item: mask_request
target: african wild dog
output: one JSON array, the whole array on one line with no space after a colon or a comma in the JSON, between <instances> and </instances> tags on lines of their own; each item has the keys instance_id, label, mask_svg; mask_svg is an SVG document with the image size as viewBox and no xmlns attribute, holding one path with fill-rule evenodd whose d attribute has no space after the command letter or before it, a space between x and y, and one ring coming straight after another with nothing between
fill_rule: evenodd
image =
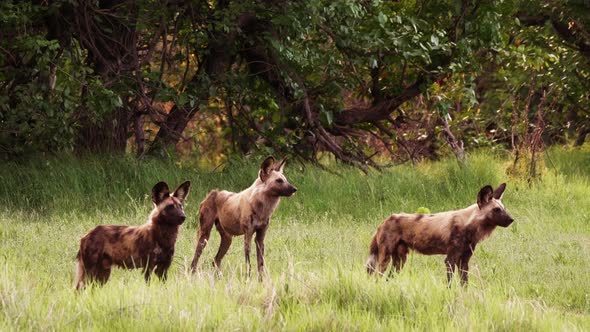
<instances>
[{"instance_id":1,"label":"african wild dog","mask_svg":"<svg viewBox=\"0 0 590 332\"><path fill-rule=\"evenodd\" d=\"M261 165L258 177L250 187L238 193L215 190L211 191L201 204L199 210L199 229L195 255L191 265L192 271L195 273L199 258L208 241L212 227L215 226L221 237L221 243L213 263L218 272L222 259L227 252L231 244L233 236L244 235L245 245L245 258L247 266L247 275L250 276L250 248L253 235L256 233L255 240L256 246L259 280L264 272L264 242L265 234L270 222L270 217L278 205L281 197L287 197L292 195L298 190L289 183L283 173L286 157L277 164L273 157L267 157Z\"/></svg>"},{"instance_id":2,"label":"african wild dog","mask_svg":"<svg viewBox=\"0 0 590 332\"><path fill-rule=\"evenodd\" d=\"M370 275L376 270L381 276L387 268L391 258L396 271L400 270L405 262L409 249L415 250L426 255L446 254L447 278L450 283L454 271L456 266L461 276L461 284L467 283L468 277L468 264L477 243L489 236L496 226L507 227L513 222L513 218L506 211L500 199L507 185L503 183L495 191L489 185L482 188L477 197L477 203L464 209L427 215L419 214L393 214L379 226L370 246L370 255L367 262L367 270Z\"/></svg>"},{"instance_id":3,"label":"african wild dog","mask_svg":"<svg viewBox=\"0 0 590 332\"><path fill-rule=\"evenodd\" d=\"M147 223L141 226L100 225L94 228L83 237L80 242L80 249L77 256L75 287L79 289L84 287L87 279L103 284L107 282L113 265L125 268L143 268L145 280L149 282L150 274L153 270L160 279L165 280L167 271L171 264L174 252L174 248L180 226L186 218L183 208L183 204L190 190L190 181L183 182L171 195L166 182L159 182L152 188L152 200L154 204L154 208L150 214Z\"/></svg>"}]
</instances>

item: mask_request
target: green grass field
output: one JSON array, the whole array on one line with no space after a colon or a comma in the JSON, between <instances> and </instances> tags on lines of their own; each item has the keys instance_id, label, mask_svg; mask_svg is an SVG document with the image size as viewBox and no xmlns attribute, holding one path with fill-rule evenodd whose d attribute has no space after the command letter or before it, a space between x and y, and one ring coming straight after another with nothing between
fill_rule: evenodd
<instances>
[{"instance_id":1,"label":"green grass field","mask_svg":"<svg viewBox=\"0 0 590 332\"><path fill-rule=\"evenodd\" d=\"M340 176L295 163L288 164L284 173L299 190L295 196L283 200L273 218L266 240L266 259L270 277L260 284L255 277L246 280L242 238L235 239L223 263L223 276L216 277L211 263L220 239L215 230L200 262L200 272L191 276L188 271L195 247L198 205L211 188L241 190L255 179L259 159L225 165L224 170L212 172L192 167L190 163L176 164L152 161L140 162L124 157L81 160L70 158L41 159L30 162L0 164L0 330L256 330L373 331L422 330L517 330L521 331L590 330L590 148L578 149L552 149L546 156L547 171L541 183L531 185L505 176L508 159L501 154L484 151L471 155L467 169L460 169L454 160L399 167L366 176L356 170L334 165ZM411 254L403 271L389 280L368 277L364 268L369 242L378 224L392 212L414 212L422 206L434 212L465 207L475 202L477 191L485 184L497 185L503 181L509 182L503 201L516 220L508 229L498 229L478 247L471 262L470 287L462 288L456 283L447 288L443 257ZM188 219L181 231L168 282L145 283L140 271L115 270L105 287L90 288L78 294L73 289L74 259L81 237L96 224L143 224L152 206L148 194L156 181L166 180L172 187L187 179L194 183L185 209Z\"/></svg>"}]
</instances>

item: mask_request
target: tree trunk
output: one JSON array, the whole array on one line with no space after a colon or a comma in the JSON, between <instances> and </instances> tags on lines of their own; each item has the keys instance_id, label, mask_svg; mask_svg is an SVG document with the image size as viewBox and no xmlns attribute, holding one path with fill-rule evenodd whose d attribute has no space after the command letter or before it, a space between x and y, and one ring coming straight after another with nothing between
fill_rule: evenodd
<instances>
[{"instance_id":1,"label":"tree trunk","mask_svg":"<svg viewBox=\"0 0 590 332\"><path fill-rule=\"evenodd\" d=\"M150 147L150 154L160 155L164 155L164 150L172 148L177 144L182 137L182 134L189 122L198 111L199 105L207 105L209 101L209 86L223 80L223 76L230 68L232 61L236 32L235 30L228 33L213 33L210 37L210 43L207 51L196 73L187 86L187 90L196 90L197 100L194 107L174 105L165 121L160 127L160 129ZM207 85L202 83L207 81Z\"/></svg>"},{"instance_id":2,"label":"tree trunk","mask_svg":"<svg viewBox=\"0 0 590 332\"><path fill-rule=\"evenodd\" d=\"M446 139L453 151L461 167L465 166L466 158L464 149L464 145L463 141L457 139L451 130L446 116L441 116L442 121L444 126L443 130Z\"/></svg>"},{"instance_id":3,"label":"tree trunk","mask_svg":"<svg viewBox=\"0 0 590 332\"><path fill-rule=\"evenodd\" d=\"M93 67L96 74L100 76L107 87L115 83L122 83L124 77L133 77L132 73L138 68L137 49L137 38L136 25L138 9L135 0L102 0L95 3L84 1L74 8L72 23L75 32L80 43L88 52L87 60ZM115 152L124 153L129 131L129 122L131 115L128 107L124 106L113 110L97 121L92 121L89 113L94 112L84 107L80 107L80 128L75 143L76 154ZM88 24L88 20L95 20L99 18L105 23L97 24ZM129 95L121 95L124 105L128 103ZM87 95L87 90L82 92Z\"/></svg>"},{"instance_id":4,"label":"tree trunk","mask_svg":"<svg viewBox=\"0 0 590 332\"><path fill-rule=\"evenodd\" d=\"M142 116L142 112L136 109L134 115L133 127L134 133L134 137L136 148L136 154L139 158L144 154L145 150L145 137L143 127Z\"/></svg>"},{"instance_id":5,"label":"tree trunk","mask_svg":"<svg viewBox=\"0 0 590 332\"><path fill-rule=\"evenodd\" d=\"M125 152L128 135L128 111L124 108L117 108L104 118L97 122L93 122L87 115L81 119L81 128L79 129L75 144L75 150L78 155L89 153Z\"/></svg>"},{"instance_id":6,"label":"tree trunk","mask_svg":"<svg viewBox=\"0 0 590 332\"><path fill-rule=\"evenodd\" d=\"M174 146L180 141L183 132L189 122L197 111L196 108L179 107L174 105L166 119L166 120L161 126L155 138L150 147L150 154L162 154L165 150ZM204 98L200 100L206 99Z\"/></svg>"},{"instance_id":7,"label":"tree trunk","mask_svg":"<svg viewBox=\"0 0 590 332\"><path fill-rule=\"evenodd\" d=\"M585 143L586 137L589 133L590 135L590 130L589 128L585 128L580 130L574 144L574 146L581 146Z\"/></svg>"}]
</instances>

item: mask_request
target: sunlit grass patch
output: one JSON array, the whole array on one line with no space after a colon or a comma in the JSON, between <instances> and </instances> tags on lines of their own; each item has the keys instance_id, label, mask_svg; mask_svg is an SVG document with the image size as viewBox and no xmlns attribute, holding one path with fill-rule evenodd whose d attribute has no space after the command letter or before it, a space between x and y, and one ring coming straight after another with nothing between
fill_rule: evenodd
<instances>
[{"instance_id":1,"label":"sunlit grass patch","mask_svg":"<svg viewBox=\"0 0 590 332\"><path fill-rule=\"evenodd\" d=\"M246 278L242 238L236 238L223 263L223 274L217 277L211 263L220 242L215 229L195 275L188 273L195 247L198 204L211 188L239 190L249 185L256 175L257 161L213 172L156 161L138 163L132 159L52 160L3 165L0 169L0 267L0 330L336 330L340 331L443 330L504 330L577 331L590 330L590 221L588 151L549 150L554 163L540 183L530 185L524 181L509 180L504 203L516 220L508 229L497 229L488 240L479 245L471 262L470 286L462 289L456 281L447 288L443 257L411 254L403 270L386 278L369 278L364 269L369 242L378 224L392 212L413 212L422 207L434 212L463 207L473 203L479 187L504 181L504 159L481 152L471 155L467 168L460 168L454 159L426 163L414 168L408 165L365 176L355 170L343 167L338 176L291 162L285 171L290 181L300 189L295 196L282 201L267 232L266 255L269 277L263 282ZM187 179L194 182L186 207L188 219L178 239L175 257L166 284L155 280L146 285L141 272L115 269L108 284L76 293L73 289L73 268L80 237L97 224L142 224L150 210L149 190L159 179L175 184Z\"/></svg>"}]
</instances>

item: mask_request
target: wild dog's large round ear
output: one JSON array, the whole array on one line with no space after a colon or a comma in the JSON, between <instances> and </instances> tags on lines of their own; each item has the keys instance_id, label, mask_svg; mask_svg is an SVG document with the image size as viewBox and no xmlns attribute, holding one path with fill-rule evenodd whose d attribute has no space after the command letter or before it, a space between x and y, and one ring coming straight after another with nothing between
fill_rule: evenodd
<instances>
[{"instance_id":1,"label":"wild dog's large round ear","mask_svg":"<svg viewBox=\"0 0 590 332\"><path fill-rule=\"evenodd\" d=\"M153 203L157 205L158 204L164 199L170 195L169 189L168 185L164 182L158 182L152 189L152 199Z\"/></svg>"},{"instance_id":2,"label":"wild dog's large round ear","mask_svg":"<svg viewBox=\"0 0 590 332\"><path fill-rule=\"evenodd\" d=\"M493 194L493 197L498 200L502 200L501 199L506 188L506 183L501 183L498 188L496 188Z\"/></svg>"},{"instance_id":3,"label":"wild dog's large round ear","mask_svg":"<svg viewBox=\"0 0 590 332\"><path fill-rule=\"evenodd\" d=\"M185 182L178 186L176 190L174 191L173 196L178 198L183 201L185 200L188 195L190 190L191 182L189 181L185 181Z\"/></svg>"},{"instance_id":4,"label":"wild dog's large round ear","mask_svg":"<svg viewBox=\"0 0 590 332\"><path fill-rule=\"evenodd\" d=\"M261 165L259 172L259 176L262 181L266 181L270 175L273 169L273 164L274 166L275 161L274 157L270 156L265 159Z\"/></svg>"},{"instance_id":5,"label":"wild dog's large round ear","mask_svg":"<svg viewBox=\"0 0 590 332\"><path fill-rule=\"evenodd\" d=\"M477 203L480 209L484 207L492 198L494 193L493 188L489 185L485 185L479 192L477 198Z\"/></svg>"},{"instance_id":6,"label":"wild dog's large round ear","mask_svg":"<svg viewBox=\"0 0 590 332\"><path fill-rule=\"evenodd\" d=\"M283 173L283 171L285 164L287 160L287 156L283 157L278 163L274 165L274 169L279 172L282 173Z\"/></svg>"}]
</instances>

